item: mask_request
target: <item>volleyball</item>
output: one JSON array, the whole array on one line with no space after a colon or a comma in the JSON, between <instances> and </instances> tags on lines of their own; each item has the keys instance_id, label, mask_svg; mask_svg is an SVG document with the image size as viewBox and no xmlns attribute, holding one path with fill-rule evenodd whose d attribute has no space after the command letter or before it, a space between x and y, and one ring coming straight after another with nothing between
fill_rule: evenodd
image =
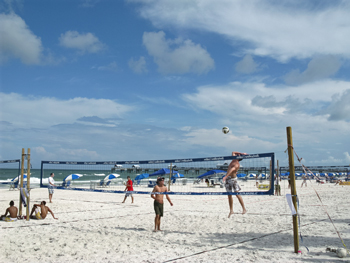
<instances>
[{"instance_id":1,"label":"volleyball","mask_svg":"<svg viewBox=\"0 0 350 263\"><path fill-rule=\"evenodd\" d=\"M338 250L337 248L336 254L337 252L338 257L342 258L346 257L347 254L347 250L344 248L339 248Z\"/></svg>"},{"instance_id":2,"label":"volleyball","mask_svg":"<svg viewBox=\"0 0 350 263\"><path fill-rule=\"evenodd\" d=\"M222 128L222 132L225 134L229 133L229 128L225 126L225 127Z\"/></svg>"}]
</instances>

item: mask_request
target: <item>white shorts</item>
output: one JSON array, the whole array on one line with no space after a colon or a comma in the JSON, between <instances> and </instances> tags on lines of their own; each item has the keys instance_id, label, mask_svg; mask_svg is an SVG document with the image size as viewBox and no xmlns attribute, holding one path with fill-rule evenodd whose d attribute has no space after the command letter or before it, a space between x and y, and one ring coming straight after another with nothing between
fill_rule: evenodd
<instances>
[{"instance_id":1,"label":"white shorts","mask_svg":"<svg viewBox=\"0 0 350 263\"><path fill-rule=\"evenodd\" d=\"M241 189L239 185L238 186L237 178L233 178L229 177L226 180L225 185L227 193L228 192L239 192Z\"/></svg>"}]
</instances>

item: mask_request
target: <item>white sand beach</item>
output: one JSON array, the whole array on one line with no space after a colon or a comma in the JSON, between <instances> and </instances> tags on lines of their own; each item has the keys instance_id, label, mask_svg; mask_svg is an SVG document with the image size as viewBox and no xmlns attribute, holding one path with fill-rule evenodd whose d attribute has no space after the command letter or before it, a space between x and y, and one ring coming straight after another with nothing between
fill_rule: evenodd
<instances>
[{"instance_id":1,"label":"white sand beach","mask_svg":"<svg viewBox=\"0 0 350 263\"><path fill-rule=\"evenodd\" d=\"M0 262L154 262L350 262L350 257L341 259L334 253L326 252L326 247L341 248L342 244L324 209L328 212L346 245L350 247L350 213L349 198L350 186L342 186L331 184L317 185L313 183L323 201L323 207L311 186L300 188L301 181L297 181L300 202L301 230L304 243L300 242L300 248L304 253L294 254L292 219L284 194L288 192L286 185L282 185L282 196L243 196L248 213L244 215L240 214L242 210L237 199L234 199L235 216L227 218L229 210L227 196L170 196L174 204L172 208L165 200L165 213L161 223L162 232L153 232L154 220L153 199L148 195L134 195L136 203L132 204L130 198L122 205L124 195L108 193L85 192L68 190L55 190L52 204L47 204L59 220L54 220L50 215L44 220L22 220L12 223L0 222L1 244ZM1 189L0 212L2 215L12 199L18 207L19 192ZM32 189L31 194L31 204L38 203L42 200L48 201L47 189ZM307 254L303 244L311 251Z\"/></svg>"}]
</instances>

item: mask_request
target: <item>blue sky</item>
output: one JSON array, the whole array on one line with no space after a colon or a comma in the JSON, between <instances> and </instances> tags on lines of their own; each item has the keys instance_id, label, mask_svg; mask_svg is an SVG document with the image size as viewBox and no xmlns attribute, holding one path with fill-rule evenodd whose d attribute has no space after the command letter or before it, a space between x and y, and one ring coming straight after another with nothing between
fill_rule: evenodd
<instances>
[{"instance_id":1,"label":"blue sky","mask_svg":"<svg viewBox=\"0 0 350 263\"><path fill-rule=\"evenodd\" d=\"M1 75L0 98L0 160L20 158L21 148L30 148L35 166L42 160L139 160L230 155L232 150L252 153L275 152L282 165L287 163L286 126L292 126L294 146L306 165L350 165L350 105L350 22L349 17L350 5L348 1L252 1L206 0L196 1L136 0L124 1L90 0L55 1L51 0L19 1L6 0L0 3L0 70ZM230 133L225 135L220 131L223 126L230 127Z\"/></svg>"}]
</instances>

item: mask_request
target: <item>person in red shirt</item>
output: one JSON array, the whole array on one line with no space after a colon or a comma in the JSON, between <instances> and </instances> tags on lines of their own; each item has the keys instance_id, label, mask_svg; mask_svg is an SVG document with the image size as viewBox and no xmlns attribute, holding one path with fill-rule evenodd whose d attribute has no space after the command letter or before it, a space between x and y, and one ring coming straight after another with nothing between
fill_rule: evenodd
<instances>
[{"instance_id":1,"label":"person in red shirt","mask_svg":"<svg viewBox=\"0 0 350 263\"><path fill-rule=\"evenodd\" d=\"M129 175L127 178L128 179L125 190L123 191L133 191L133 183ZM131 193L127 193L126 192L125 197L122 203L125 203L127 197L130 196L132 200L132 204L134 201L134 199L132 194Z\"/></svg>"}]
</instances>

